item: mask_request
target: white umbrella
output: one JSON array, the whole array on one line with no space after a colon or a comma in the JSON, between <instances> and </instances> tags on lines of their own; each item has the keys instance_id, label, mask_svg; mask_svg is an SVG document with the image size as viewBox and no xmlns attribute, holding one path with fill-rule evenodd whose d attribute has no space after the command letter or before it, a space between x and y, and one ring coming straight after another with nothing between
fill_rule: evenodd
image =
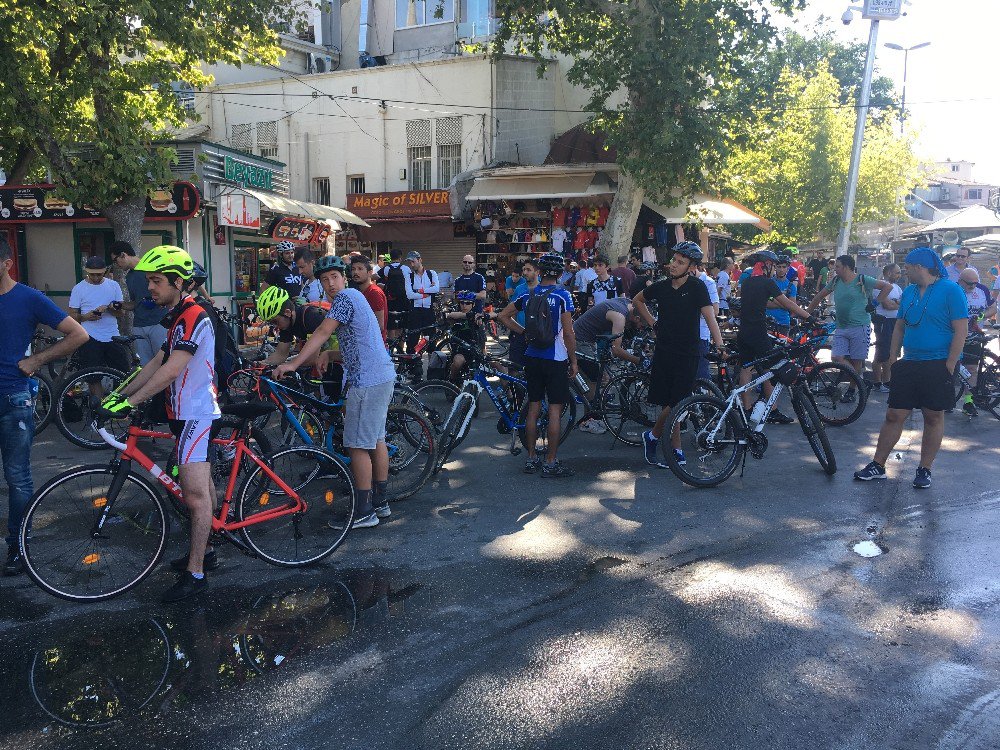
<instances>
[{"instance_id":1,"label":"white umbrella","mask_svg":"<svg viewBox=\"0 0 1000 750\"><path fill-rule=\"evenodd\" d=\"M958 211L948 216L920 229L920 233L926 233L978 229L1000 229L1000 217L990 208L980 205L974 205Z\"/></svg>"}]
</instances>

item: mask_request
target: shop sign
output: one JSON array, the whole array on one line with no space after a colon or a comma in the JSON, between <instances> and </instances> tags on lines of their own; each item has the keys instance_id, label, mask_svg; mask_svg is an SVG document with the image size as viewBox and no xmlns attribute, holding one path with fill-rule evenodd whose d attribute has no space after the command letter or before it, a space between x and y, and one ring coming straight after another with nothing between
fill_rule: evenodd
<instances>
[{"instance_id":1,"label":"shop sign","mask_svg":"<svg viewBox=\"0 0 1000 750\"><path fill-rule=\"evenodd\" d=\"M320 222L312 240L312 244L321 245L326 241L331 231L331 226L325 222Z\"/></svg>"},{"instance_id":2,"label":"shop sign","mask_svg":"<svg viewBox=\"0 0 1000 750\"><path fill-rule=\"evenodd\" d=\"M247 187L264 189L264 190L272 191L272 180L273 172L269 169L234 159L233 157L225 156L224 165L226 179Z\"/></svg>"},{"instance_id":3,"label":"shop sign","mask_svg":"<svg viewBox=\"0 0 1000 750\"><path fill-rule=\"evenodd\" d=\"M86 205L75 205L56 195L57 188L52 185L32 185L28 186L0 186L0 222L68 222L107 221L98 207ZM200 208L200 195L196 187L190 182L176 182L172 187L150 188L147 192L145 220L183 220L193 217Z\"/></svg>"},{"instance_id":4,"label":"shop sign","mask_svg":"<svg viewBox=\"0 0 1000 750\"><path fill-rule=\"evenodd\" d=\"M864 0L863 13L863 18L871 20L896 20L902 15L902 0Z\"/></svg>"},{"instance_id":5,"label":"shop sign","mask_svg":"<svg viewBox=\"0 0 1000 750\"><path fill-rule=\"evenodd\" d=\"M351 194L347 196L348 200L347 209L361 218L370 219L427 217L450 217L450 198L448 190L426 190L380 193Z\"/></svg>"},{"instance_id":6,"label":"shop sign","mask_svg":"<svg viewBox=\"0 0 1000 750\"><path fill-rule=\"evenodd\" d=\"M261 229L260 204L259 199L243 194L226 194L218 196L218 217L221 224L229 226L253 229Z\"/></svg>"},{"instance_id":7,"label":"shop sign","mask_svg":"<svg viewBox=\"0 0 1000 750\"><path fill-rule=\"evenodd\" d=\"M275 220L270 226L269 231L270 236L276 240L284 240L301 243L310 243L320 228L315 220L287 217Z\"/></svg>"}]
</instances>

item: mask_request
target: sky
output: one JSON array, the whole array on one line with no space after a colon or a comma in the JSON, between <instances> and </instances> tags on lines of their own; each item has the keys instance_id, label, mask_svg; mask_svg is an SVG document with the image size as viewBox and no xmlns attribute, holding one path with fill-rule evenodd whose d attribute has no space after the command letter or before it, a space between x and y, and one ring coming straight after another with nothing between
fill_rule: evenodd
<instances>
[{"instance_id":1,"label":"sky","mask_svg":"<svg viewBox=\"0 0 1000 750\"><path fill-rule=\"evenodd\" d=\"M897 91L902 89L904 53L884 47L888 41L906 47L929 41L931 46L910 53L906 94L909 117L907 126L920 134L916 149L920 157L931 161L964 160L975 162L974 179L1000 185L1000 145L996 134L1000 129L1000 88L998 84L997 53L1000 48L1000 0L911 0L911 5L904 5L907 16L894 21L880 22L877 72L896 81ZM809 9L799 17L809 23L826 14L842 42L867 42L871 23L857 15L849 26L842 25L841 16L851 3L847 0L811 0Z\"/></svg>"}]
</instances>

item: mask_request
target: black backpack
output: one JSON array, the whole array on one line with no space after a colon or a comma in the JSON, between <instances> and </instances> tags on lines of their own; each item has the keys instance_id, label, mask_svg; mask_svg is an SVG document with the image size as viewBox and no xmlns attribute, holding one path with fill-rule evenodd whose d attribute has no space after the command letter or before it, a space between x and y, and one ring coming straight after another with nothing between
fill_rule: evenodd
<instances>
[{"instance_id":1,"label":"black backpack","mask_svg":"<svg viewBox=\"0 0 1000 750\"><path fill-rule=\"evenodd\" d=\"M548 299L554 289L550 289L536 296L534 289L529 294L529 298L525 306L525 321L524 332L526 343L533 347L543 349L553 346L556 336L555 331L556 327L552 317L552 312Z\"/></svg>"},{"instance_id":2,"label":"black backpack","mask_svg":"<svg viewBox=\"0 0 1000 750\"><path fill-rule=\"evenodd\" d=\"M215 335L215 372L217 389L220 394L228 392L229 380L233 373L240 369L240 352L236 341L229 326L222 321L214 307L206 300L196 296L195 301L201 306L212 323Z\"/></svg>"},{"instance_id":3,"label":"black backpack","mask_svg":"<svg viewBox=\"0 0 1000 750\"><path fill-rule=\"evenodd\" d=\"M406 300L405 281L404 273L400 264L390 264L385 270L385 291L389 300L398 301Z\"/></svg>"}]
</instances>

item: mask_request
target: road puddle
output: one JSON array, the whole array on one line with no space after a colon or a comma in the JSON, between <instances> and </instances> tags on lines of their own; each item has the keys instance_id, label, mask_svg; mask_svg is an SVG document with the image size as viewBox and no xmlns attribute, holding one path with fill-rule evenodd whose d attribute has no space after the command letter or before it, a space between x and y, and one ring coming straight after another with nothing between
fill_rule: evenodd
<instances>
[{"instance_id":1,"label":"road puddle","mask_svg":"<svg viewBox=\"0 0 1000 750\"><path fill-rule=\"evenodd\" d=\"M882 555L886 550L874 541L870 540L864 540L853 545L852 550L861 557L870 558Z\"/></svg>"}]
</instances>

